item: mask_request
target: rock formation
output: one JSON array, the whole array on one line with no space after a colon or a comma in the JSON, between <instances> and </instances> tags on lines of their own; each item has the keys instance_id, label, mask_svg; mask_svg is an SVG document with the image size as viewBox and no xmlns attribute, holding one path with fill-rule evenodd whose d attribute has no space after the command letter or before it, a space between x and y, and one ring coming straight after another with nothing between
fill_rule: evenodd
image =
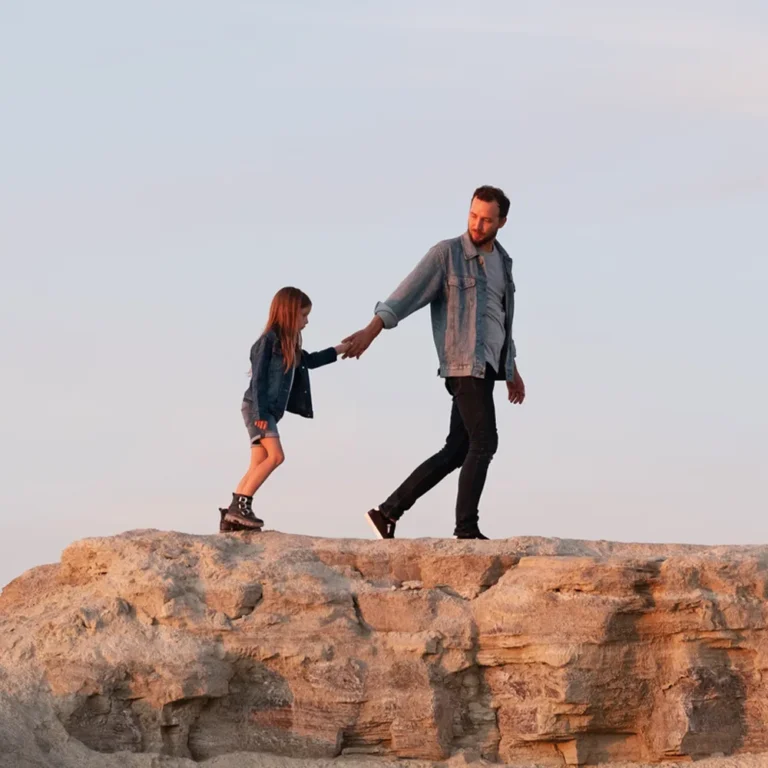
<instances>
[{"instance_id":1,"label":"rock formation","mask_svg":"<svg viewBox=\"0 0 768 768\"><path fill-rule=\"evenodd\" d=\"M84 540L65 549L60 564L34 568L7 586L0 597L0 767L5 768L89 768L211 765L220 768L297 764L371 764L371 756L466 763L484 761L545 768L567 765L676 762L720 756L711 765L768 766L768 712L767 641L768 547L716 547L625 544L525 538L483 542L426 539L385 541L329 540L273 533L197 536L155 531L134 531L116 537Z\"/></svg>"}]
</instances>

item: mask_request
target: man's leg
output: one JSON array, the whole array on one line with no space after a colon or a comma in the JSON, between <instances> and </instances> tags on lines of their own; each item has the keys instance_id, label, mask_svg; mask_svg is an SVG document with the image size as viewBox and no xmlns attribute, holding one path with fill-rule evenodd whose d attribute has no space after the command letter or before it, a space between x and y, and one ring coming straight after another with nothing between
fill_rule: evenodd
<instances>
[{"instance_id":1,"label":"man's leg","mask_svg":"<svg viewBox=\"0 0 768 768\"><path fill-rule=\"evenodd\" d=\"M449 433L443 448L416 468L411 474L390 496L378 509L391 520L398 520L404 512L410 509L418 499L430 490L449 474L462 465L465 459L469 445L469 439L454 396L451 413Z\"/></svg>"},{"instance_id":2,"label":"man's leg","mask_svg":"<svg viewBox=\"0 0 768 768\"><path fill-rule=\"evenodd\" d=\"M479 503L485 483L489 464L498 446L498 438L493 397L494 378L492 370L488 368L485 379L464 377L453 380L455 401L469 440L468 452L460 473L456 510L456 522L455 535L470 534L478 532Z\"/></svg>"}]
</instances>

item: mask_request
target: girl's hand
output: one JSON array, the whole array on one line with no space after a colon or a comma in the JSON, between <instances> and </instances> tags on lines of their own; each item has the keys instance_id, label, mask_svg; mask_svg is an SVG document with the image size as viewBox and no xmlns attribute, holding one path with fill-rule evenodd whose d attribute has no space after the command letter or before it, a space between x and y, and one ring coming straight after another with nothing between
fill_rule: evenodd
<instances>
[{"instance_id":1,"label":"girl's hand","mask_svg":"<svg viewBox=\"0 0 768 768\"><path fill-rule=\"evenodd\" d=\"M266 431L268 426L268 422L264 420L259 420L261 421L256 421L254 422L256 427L263 431Z\"/></svg>"},{"instance_id":2,"label":"girl's hand","mask_svg":"<svg viewBox=\"0 0 768 768\"><path fill-rule=\"evenodd\" d=\"M349 342L345 342L334 347L335 351L336 351L337 355L344 355L351 346Z\"/></svg>"}]
</instances>

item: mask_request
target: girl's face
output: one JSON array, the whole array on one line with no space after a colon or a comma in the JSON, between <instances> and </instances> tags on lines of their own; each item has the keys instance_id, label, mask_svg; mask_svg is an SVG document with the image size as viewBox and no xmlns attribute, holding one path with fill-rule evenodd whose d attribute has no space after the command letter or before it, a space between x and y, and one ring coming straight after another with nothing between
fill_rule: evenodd
<instances>
[{"instance_id":1,"label":"girl's face","mask_svg":"<svg viewBox=\"0 0 768 768\"><path fill-rule=\"evenodd\" d=\"M311 305L301 309L299 317L299 331L302 331L308 325L309 319L309 315L312 308Z\"/></svg>"}]
</instances>

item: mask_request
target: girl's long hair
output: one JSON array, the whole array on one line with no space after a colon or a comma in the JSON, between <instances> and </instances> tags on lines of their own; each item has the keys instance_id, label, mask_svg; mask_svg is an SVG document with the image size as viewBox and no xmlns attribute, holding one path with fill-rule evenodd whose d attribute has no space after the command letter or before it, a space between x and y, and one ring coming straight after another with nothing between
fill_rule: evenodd
<instances>
[{"instance_id":1,"label":"girl's long hair","mask_svg":"<svg viewBox=\"0 0 768 768\"><path fill-rule=\"evenodd\" d=\"M265 333L271 330L277 334L285 362L285 371L289 370L297 364L301 351L301 335L299 327L301 310L313 306L310 298L298 288L292 287L284 287L277 292L272 301Z\"/></svg>"}]
</instances>

